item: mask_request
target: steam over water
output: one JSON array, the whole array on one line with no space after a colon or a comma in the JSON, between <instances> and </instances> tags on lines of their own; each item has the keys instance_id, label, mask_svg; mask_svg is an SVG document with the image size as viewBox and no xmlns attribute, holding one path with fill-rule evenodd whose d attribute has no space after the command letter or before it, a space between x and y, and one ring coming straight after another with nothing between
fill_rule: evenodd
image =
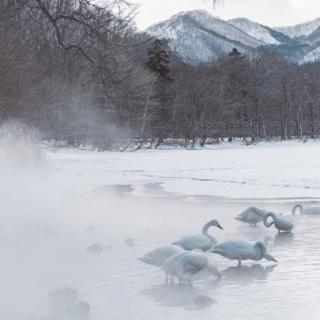
<instances>
[{"instance_id":1,"label":"steam over water","mask_svg":"<svg viewBox=\"0 0 320 320\"><path fill-rule=\"evenodd\" d=\"M297 220L293 234L278 235L274 229L266 229L262 226L254 227L243 225L232 218L246 207L253 205L281 212L290 212L294 200L244 201L218 200L213 197L192 198L167 194L153 181L139 181L136 185L122 184L117 186L108 180L106 172L111 169L108 160L97 160L92 156L80 159L76 153L67 153L63 156L49 152L42 152L32 144L25 141L14 142L1 144L1 157L0 268L0 319L12 320L58 319L49 314L48 295L53 289L64 287L72 288L77 292L79 300L90 305L90 320L143 319L221 319L225 320L288 319L318 319L318 301L320 297L320 217L303 217ZM245 262L243 268L235 268L236 263L215 255L209 255L210 259L222 272L223 276L220 282L205 274L198 275L193 282L193 286L164 285L164 276L160 270L144 264L135 259L149 250L161 245L170 243L186 234L200 232L203 224L213 218L217 218L226 231L213 228L209 230L220 241L232 238L267 241L270 253L278 260L278 265L264 260L259 263ZM60 319L83 320L87 316L80 312ZM134 193L143 183L145 187L139 196ZM120 157L115 153L111 157Z\"/></svg>"}]
</instances>

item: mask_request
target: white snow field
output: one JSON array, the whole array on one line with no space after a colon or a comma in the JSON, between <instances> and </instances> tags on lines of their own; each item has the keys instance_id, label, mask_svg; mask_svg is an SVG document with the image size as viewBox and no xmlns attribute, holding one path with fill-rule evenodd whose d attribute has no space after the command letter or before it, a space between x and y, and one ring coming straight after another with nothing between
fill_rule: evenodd
<instances>
[{"instance_id":1,"label":"white snow field","mask_svg":"<svg viewBox=\"0 0 320 320\"><path fill-rule=\"evenodd\" d=\"M290 142L261 143L257 145L249 146L238 144L222 144L214 147L197 150L158 150L121 153L82 151L70 149L60 149L45 154L56 168L57 174L63 177L71 176L67 182L73 190L91 190L105 186L123 184L132 185L132 195L143 196L149 195L148 187L158 185L158 189L170 194L197 196L209 196L240 199L257 198L261 199L320 198L320 142L300 143L296 141Z\"/></svg>"},{"instance_id":2,"label":"white snow field","mask_svg":"<svg viewBox=\"0 0 320 320\"><path fill-rule=\"evenodd\" d=\"M0 185L1 199L0 222L0 319L11 320L165 320L217 319L226 320L305 319L307 314L309 320L318 319L318 302L320 282L320 217L303 217L296 219L293 234L278 235L275 229L267 229L263 226L250 227L237 221L233 218L251 204L269 210L288 213L295 202L316 205L320 197L320 142L263 143L250 147L237 144L224 144L201 150L167 150L120 153L85 151L69 149L40 148L30 142L9 140L0 144ZM193 278L193 285L165 285L163 272L136 259L152 248L172 242L187 234L200 232L204 223L213 218L218 219L225 231L214 228L209 231L220 241L237 238L253 241L261 240L268 242L268 250L279 262L245 262L242 268L235 267L236 263L208 253L209 260L220 269L223 275L220 281L205 274Z\"/></svg>"}]
</instances>

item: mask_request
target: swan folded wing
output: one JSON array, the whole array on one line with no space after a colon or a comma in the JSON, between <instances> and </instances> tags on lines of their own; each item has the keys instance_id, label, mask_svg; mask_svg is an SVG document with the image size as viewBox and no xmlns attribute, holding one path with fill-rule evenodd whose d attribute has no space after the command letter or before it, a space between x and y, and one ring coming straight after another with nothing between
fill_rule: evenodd
<instances>
[{"instance_id":1,"label":"swan folded wing","mask_svg":"<svg viewBox=\"0 0 320 320\"><path fill-rule=\"evenodd\" d=\"M184 250L179 247L171 245L167 245L169 246L165 246L157 248L147 253L143 256L139 258L139 260L147 264L156 266L160 267L171 257L177 254L178 253L183 251Z\"/></svg>"},{"instance_id":2,"label":"swan folded wing","mask_svg":"<svg viewBox=\"0 0 320 320\"><path fill-rule=\"evenodd\" d=\"M166 272L171 274L175 274L176 272L176 266L177 266L179 261L183 255L185 253L179 253L171 257L165 261L161 268Z\"/></svg>"},{"instance_id":3,"label":"swan folded wing","mask_svg":"<svg viewBox=\"0 0 320 320\"><path fill-rule=\"evenodd\" d=\"M236 219L244 222L253 223L258 223L262 221L262 218L254 213L252 212L247 212L245 216L237 217L236 218Z\"/></svg>"},{"instance_id":4,"label":"swan folded wing","mask_svg":"<svg viewBox=\"0 0 320 320\"><path fill-rule=\"evenodd\" d=\"M181 279L184 279L183 267L182 262L183 257L189 254L191 252L181 252L171 257L163 264L162 269L164 271L169 274L176 276L177 276Z\"/></svg>"},{"instance_id":5,"label":"swan folded wing","mask_svg":"<svg viewBox=\"0 0 320 320\"><path fill-rule=\"evenodd\" d=\"M230 259L237 259L242 260L251 259L252 257L256 257L256 252L254 246L249 243L240 240L238 241L234 241L230 240L232 241L227 241L217 246L212 251Z\"/></svg>"},{"instance_id":6,"label":"swan folded wing","mask_svg":"<svg viewBox=\"0 0 320 320\"><path fill-rule=\"evenodd\" d=\"M267 213L267 211L262 209L256 208L255 207L256 211L256 213L255 211L256 215L257 215L261 218L263 219L264 217Z\"/></svg>"},{"instance_id":7,"label":"swan folded wing","mask_svg":"<svg viewBox=\"0 0 320 320\"><path fill-rule=\"evenodd\" d=\"M204 251L211 249L213 242L207 237L203 235L191 235L183 237L181 239L173 243L173 245L176 245L181 247L185 249L185 250L189 250L200 249Z\"/></svg>"},{"instance_id":8,"label":"swan folded wing","mask_svg":"<svg viewBox=\"0 0 320 320\"><path fill-rule=\"evenodd\" d=\"M255 207L249 207L238 215L235 219L236 219L243 222L255 224L261 222L266 214L266 211Z\"/></svg>"},{"instance_id":9,"label":"swan folded wing","mask_svg":"<svg viewBox=\"0 0 320 320\"><path fill-rule=\"evenodd\" d=\"M243 218L249 218L253 216L257 216L261 218L262 218L266 215L266 211L265 210L254 207L250 207L248 208L238 215L238 217Z\"/></svg>"},{"instance_id":10,"label":"swan folded wing","mask_svg":"<svg viewBox=\"0 0 320 320\"><path fill-rule=\"evenodd\" d=\"M193 253L185 256L181 258L182 272L185 274L191 274L195 273L204 268L208 265L208 261L206 257L202 254L200 254Z\"/></svg>"},{"instance_id":11,"label":"swan folded wing","mask_svg":"<svg viewBox=\"0 0 320 320\"><path fill-rule=\"evenodd\" d=\"M277 221L276 222L277 226L281 229L285 230L289 230L293 229L294 225L291 219L289 219L286 217L278 217Z\"/></svg>"}]
</instances>

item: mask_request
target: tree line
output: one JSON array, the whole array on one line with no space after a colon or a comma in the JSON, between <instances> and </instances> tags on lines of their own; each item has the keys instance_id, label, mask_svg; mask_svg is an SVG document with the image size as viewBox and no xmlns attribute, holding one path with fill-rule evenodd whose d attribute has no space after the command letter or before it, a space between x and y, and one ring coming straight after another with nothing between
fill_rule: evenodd
<instances>
[{"instance_id":1,"label":"tree line","mask_svg":"<svg viewBox=\"0 0 320 320\"><path fill-rule=\"evenodd\" d=\"M134 25L135 6L125 0L108 0L102 5L90 0L0 0L0 118L2 123L12 120L18 120L39 130L45 140L65 141L71 145L89 144L103 150L119 148L124 151L131 143L141 147L157 147L169 139L183 141L185 146L199 142L203 147L207 142L238 138L253 142L263 139L279 138L283 139L311 137L316 138L320 133L320 63L299 65L290 63L280 56L261 48L246 54L234 50L228 55L206 64L194 66L185 64L170 51L166 43L137 32Z\"/></svg>"}]
</instances>

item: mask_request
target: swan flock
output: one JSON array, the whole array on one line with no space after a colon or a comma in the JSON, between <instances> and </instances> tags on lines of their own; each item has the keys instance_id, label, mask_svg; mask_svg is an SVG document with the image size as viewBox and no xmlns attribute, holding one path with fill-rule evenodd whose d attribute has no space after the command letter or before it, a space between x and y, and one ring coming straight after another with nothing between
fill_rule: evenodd
<instances>
[{"instance_id":1,"label":"swan flock","mask_svg":"<svg viewBox=\"0 0 320 320\"><path fill-rule=\"evenodd\" d=\"M191 283L191 277L195 274L205 270L220 279L221 275L217 267L212 264L208 257L213 254L221 256L230 260L236 260L238 263L238 267L242 267L242 261L249 260L256 261L265 260L277 263L278 261L267 251L266 242L261 241L251 242L240 239L228 240L218 243L217 239L208 232L211 226L221 230L225 230L216 219L212 219L205 224L202 228L201 233L186 235L175 241L170 244L158 247L150 251L138 259L142 262L160 268L165 274L165 280L173 282L175 276L181 282L186 282ZM273 227L278 231L279 235L284 233L290 235L295 226L295 217L305 215L320 215L320 207L304 207L300 204L296 204L292 209L290 214L285 215L281 213L279 214L254 207L250 207L245 210L235 217L236 220L255 227L261 223L267 228Z\"/></svg>"}]
</instances>

